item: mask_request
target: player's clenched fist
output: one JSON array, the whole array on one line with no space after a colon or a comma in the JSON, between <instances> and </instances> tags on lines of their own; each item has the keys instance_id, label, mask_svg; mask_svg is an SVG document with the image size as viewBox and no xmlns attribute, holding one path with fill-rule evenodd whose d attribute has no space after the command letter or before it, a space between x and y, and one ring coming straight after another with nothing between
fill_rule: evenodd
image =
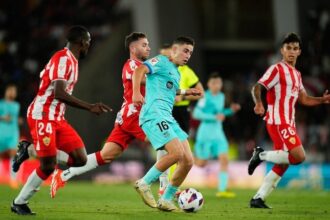
<instances>
[{"instance_id":1,"label":"player's clenched fist","mask_svg":"<svg viewBox=\"0 0 330 220\"><path fill-rule=\"evenodd\" d=\"M110 107L105 104L101 103L94 103L96 104L92 104L91 109L90 107L89 111L98 115L102 114L103 113L110 112L113 110Z\"/></svg>"},{"instance_id":2,"label":"player's clenched fist","mask_svg":"<svg viewBox=\"0 0 330 220\"><path fill-rule=\"evenodd\" d=\"M144 104L145 103L144 98L141 93L133 93L132 100L132 101L134 104L134 106L140 106Z\"/></svg>"},{"instance_id":3,"label":"player's clenched fist","mask_svg":"<svg viewBox=\"0 0 330 220\"><path fill-rule=\"evenodd\" d=\"M185 95L189 95L198 96L202 95L202 93L199 89L193 88L189 88L191 89L188 89L185 91Z\"/></svg>"},{"instance_id":4,"label":"player's clenched fist","mask_svg":"<svg viewBox=\"0 0 330 220\"><path fill-rule=\"evenodd\" d=\"M255 104L254 110L255 114L262 116L264 115L265 111L264 107L262 103L256 103L256 106Z\"/></svg>"}]
</instances>

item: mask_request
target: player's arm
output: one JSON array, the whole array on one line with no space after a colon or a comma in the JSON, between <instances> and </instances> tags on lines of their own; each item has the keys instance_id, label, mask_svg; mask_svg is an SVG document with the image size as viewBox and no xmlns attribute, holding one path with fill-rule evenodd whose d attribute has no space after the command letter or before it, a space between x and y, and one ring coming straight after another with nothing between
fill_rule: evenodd
<instances>
[{"instance_id":1,"label":"player's arm","mask_svg":"<svg viewBox=\"0 0 330 220\"><path fill-rule=\"evenodd\" d=\"M98 103L92 104L85 102L73 96L66 92L66 84L67 84L66 80L56 80L52 83L54 83L54 98L59 100L73 107L74 107L87 110L98 115L102 113L112 111L112 109L108 106L102 103Z\"/></svg>"},{"instance_id":2,"label":"player's arm","mask_svg":"<svg viewBox=\"0 0 330 220\"><path fill-rule=\"evenodd\" d=\"M200 91L200 95L181 95L181 100L179 101L185 100L194 101L199 99L203 97L204 95L204 89L201 83L199 82L195 84L192 88L196 89Z\"/></svg>"},{"instance_id":3,"label":"player's arm","mask_svg":"<svg viewBox=\"0 0 330 220\"><path fill-rule=\"evenodd\" d=\"M256 83L253 87L251 91L252 97L255 104L254 110L255 114L260 115L260 116L264 115L265 111L265 109L262 100L262 91L266 89L262 84L258 83Z\"/></svg>"},{"instance_id":4,"label":"player's arm","mask_svg":"<svg viewBox=\"0 0 330 220\"><path fill-rule=\"evenodd\" d=\"M193 115L192 113L193 118L198 119L196 120L207 121L215 121L217 120L217 116L216 114L208 113L204 111L206 101L205 98L199 100L193 111Z\"/></svg>"},{"instance_id":5,"label":"player's arm","mask_svg":"<svg viewBox=\"0 0 330 220\"><path fill-rule=\"evenodd\" d=\"M132 76L132 81L133 91L132 100L134 104L134 105L138 106L143 104L144 102L144 98L141 93L140 91L140 87L144 77L145 77L145 75L149 73L149 68L145 65L144 64L136 68L134 73Z\"/></svg>"},{"instance_id":6,"label":"player's arm","mask_svg":"<svg viewBox=\"0 0 330 220\"><path fill-rule=\"evenodd\" d=\"M176 95L191 96L200 96L201 98L202 94L202 91L198 89L194 88L190 88L188 89L179 89L176 91Z\"/></svg>"},{"instance_id":7,"label":"player's arm","mask_svg":"<svg viewBox=\"0 0 330 220\"><path fill-rule=\"evenodd\" d=\"M328 94L328 90L325 91L322 97L317 97L309 96L306 91L305 89L302 89L299 94L298 101L303 105L310 106L314 106L322 104L329 104L330 102L330 94Z\"/></svg>"}]
</instances>

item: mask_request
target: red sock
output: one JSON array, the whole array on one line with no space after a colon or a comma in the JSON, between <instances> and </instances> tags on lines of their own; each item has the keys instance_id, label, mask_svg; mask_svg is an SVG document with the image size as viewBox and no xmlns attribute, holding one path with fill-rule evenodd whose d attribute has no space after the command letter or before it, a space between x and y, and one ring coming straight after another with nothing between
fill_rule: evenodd
<instances>
[{"instance_id":1,"label":"red sock","mask_svg":"<svg viewBox=\"0 0 330 220\"><path fill-rule=\"evenodd\" d=\"M283 176L283 175L286 171L288 168L288 164L287 166L275 164L272 169L274 173L275 172L277 175L282 176Z\"/></svg>"},{"instance_id":2,"label":"red sock","mask_svg":"<svg viewBox=\"0 0 330 220\"><path fill-rule=\"evenodd\" d=\"M43 180L46 180L49 176L50 175L46 175L40 168L39 166L36 170L37 175Z\"/></svg>"},{"instance_id":3,"label":"red sock","mask_svg":"<svg viewBox=\"0 0 330 220\"><path fill-rule=\"evenodd\" d=\"M99 151L97 152L95 152L96 159L99 166L106 164L106 163L103 159L101 155L101 152Z\"/></svg>"},{"instance_id":4,"label":"red sock","mask_svg":"<svg viewBox=\"0 0 330 220\"><path fill-rule=\"evenodd\" d=\"M289 155L288 157L290 164L299 164L302 162L300 161L299 161L290 154Z\"/></svg>"}]
</instances>

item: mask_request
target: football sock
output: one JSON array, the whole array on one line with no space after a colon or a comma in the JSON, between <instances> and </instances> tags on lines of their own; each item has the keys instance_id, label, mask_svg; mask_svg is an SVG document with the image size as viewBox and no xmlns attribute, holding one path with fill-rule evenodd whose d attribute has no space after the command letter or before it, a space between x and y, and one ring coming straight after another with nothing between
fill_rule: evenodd
<instances>
[{"instance_id":1,"label":"football sock","mask_svg":"<svg viewBox=\"0 0 330 220\"><path fill-rule=\"evenodd\" d=\"M69 154L68 154L63 151L57 150L56 160L58 164L61 164L71 166L73 161L72 162L72 158L70 158Z\"/></svg>"},{"instance_id":2,"label":"football sock","mask_svg":"<svg viewBox=\"0 0 330 220\"><path fill-rule=\"evenodd\" d=\"M218 174L218 190L219 192L223 192L227 190L228 180L228 173L225 171L220 171Z\"/></svg>"},{"instance_id":3,"label":"football sock","mask_svg":"<svg viewBox=\"0 0 330 220\"><path fill-rule=\"evenodd\" d=\"M171 185L173 184L168 184L163 195L161 197L162 199L167 200L171 200L175 197L174 196L178 189L178 187Z\"/></svg>"},{"instance_id":4,"label":"football sock","mask_svg":"<svg viewBox=\"0 0 330 220\"><path fill-rule=\"evenodd\" d=\"M158 170L155 166L156 165L152 166L142 179L143 179L146 184L150 185L159 178L159 177L162 173L162 172Z\"/></svg>"},{"instance_id":5,"label":"football sock","mask_svg":"<svg viewBox=\"0 0 330 220\"><path fill-rule=\"evenodd\" d=\"M159 189L161 190L165 190L167 185L169 184L169 180L168 176L169 172L169 169L168 169L162 173L159 178L160 184L160 185ZM158 150L157 153L157 161L159 161L163 156L167 154L167 151L163 150Z\"/></svg>"},{"instance_id":6,"label":"football sock","mask_svg":"<svg viewBox=\"0 0 330 220\"><path fill-rule=\"evenodd\" d=\"M48 176L47 176L40 171L34 170L30 175L27 180L27 181L21 190L18 196L15 198L14 203L17 204L24 204L28 203L28 200L38 191L41 184L42 184L43 180L47 179Z\"/></svg>"},{"instance_id":7,"label":"football sock","mask_svg":"<svg viewBox=\"0 0 330 220\"><path fill-rule=\"evenodd\" d=\"M75 176L80 175L86 172L94 169L99 166L97 161L96 154L97 153L93 153L88 155L87 156L87 161L85 165L81 167L71 167L68 169L63 171L61 175L61 179L64 181L68 181L70 179Z\"/></svg>"},{"instance_id":8,"label":"football sock","mask_svg":"<svg viewBox=\"0 0 330 220\"><path fill-rule=\"evenodd\" d=\"M275 189L281 178L282 177L278 175L272 170L268 172L268 173L265 177L261 186L254 197L253 198L253 199L257 199L260 198L264 201L269 194Z\"/></svg>"},{"instance_id":9,"label":"football sock","mask_svg":"<svg viewBox=\"0 0 330 220\"><path fill-rule=\"evenodd\" d=\"M278 150L274 151L264 151L259 154L259 158L262 160L270 162L277 164L290 164L289 159L289 153L286 151L281 150Z\"/></svg>"},{"instance_id":10,"label":"football sock","mask_svg":"<svg viewBox=\"0 0 330 220\"><path fill-rule=\"evenodd\" d=\"M13 158L10 158L9 168L10 176L10 180L16 181L17 173L12 170L14 169L11 169L13 164Z\"/></svg>"},{"instance_id":11,"label":"football sock","mask_svg":"<svg viewBox=\"0 0 330 220\"><path fill-rule=\"evenodd\" d=\"M29 157L37 157L35 149L33 144L30 144L28 147L28 153Z\"/></svg>"}]
</instances>

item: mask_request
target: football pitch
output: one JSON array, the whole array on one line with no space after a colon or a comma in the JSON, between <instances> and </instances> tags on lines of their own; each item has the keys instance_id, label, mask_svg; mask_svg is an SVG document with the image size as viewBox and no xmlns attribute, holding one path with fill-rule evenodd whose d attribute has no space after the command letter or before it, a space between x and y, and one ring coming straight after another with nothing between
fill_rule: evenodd
<instances>
[{"instance_id":1,"label":"football pitch","mask_svg":"<svg viewBox=\"0 0 330 220\"><path fill-rule=\"evenodd\" d=\"M199 189L203 194L205 201L204 207L197 213L173 213L163 212L147 207L143 202L130 184L110 185L99 185L86 182L69 182L65 187L59 191L55 199L51 199L49 195L49 187L45 186L36 194L30 202L30 208L38 214L30 217L17 216L10 212L10 204L19 191L13 190L6 186L0 185L0 220L15 219L43 219L47 220L56 219L84 220L111 219L172 219L237 219L279 219L283 220L294 219L330 219L330 191L306 190L289 190L277 189L266 202L274 209L266 210L254 209L248 208L248 201L256 190L232 190L237 193L237 197L232 199L219 199L214 196L215 191L211 189ZM155 185L154 192L158 191Z\"/></svg>"}]
</instances>

